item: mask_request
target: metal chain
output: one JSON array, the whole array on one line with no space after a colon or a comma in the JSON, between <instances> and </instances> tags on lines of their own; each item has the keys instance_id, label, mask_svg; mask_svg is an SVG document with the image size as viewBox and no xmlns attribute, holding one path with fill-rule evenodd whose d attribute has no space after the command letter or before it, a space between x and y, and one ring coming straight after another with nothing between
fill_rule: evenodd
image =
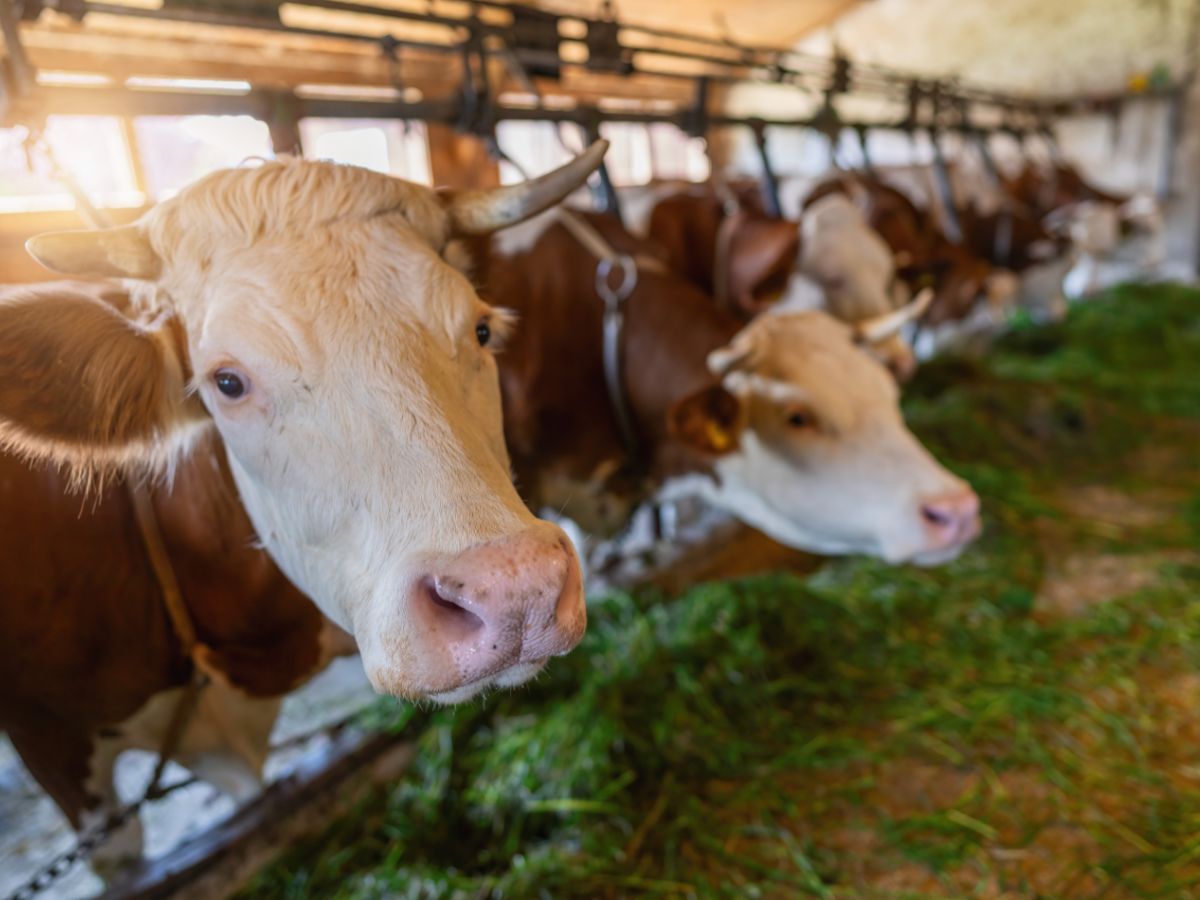
<instances>
[{"instance_id":1,"label":"metal chain","mask_svg":"<svg viewBox=\"0 0 1200 900\"><path fill-rule=\"evenodd\" d=\"M100 826L78 839L75 846L52 860L14 891L6 896L3 900L32 900L57 883L79 863L85 862L124 825L146 805L199 782L196 777L189 777L163 788L150 788L141 799L114 813ZM314 730L296 735L271 746L269 751L274 754L290 750L311 740L320 735L335 735L353 724L361 715L361 709Z\"/></svg>"},{"instance_id":2,"label":"metal chain","mask_svg":"<svg viewBox=\"0 0 1200 900\"><path fill-rule=\"evenodd\" d=\"M78 864L86 861L112 837L114 833L130 821L146 804L160 800L177 791L195 784L199 781L194 777L189 777L163 788L151 789L139 800L122 808L108 817L103 824L78 839L75 846L54 858L14 891L6 896L4 900L32 900L60 881Z\"/></svg>"}]
</instances>

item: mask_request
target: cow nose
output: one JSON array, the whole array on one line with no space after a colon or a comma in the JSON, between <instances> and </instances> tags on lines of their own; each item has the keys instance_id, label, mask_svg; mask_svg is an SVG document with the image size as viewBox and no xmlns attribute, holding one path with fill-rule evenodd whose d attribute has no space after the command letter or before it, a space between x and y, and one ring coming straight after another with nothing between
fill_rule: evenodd
<instances>
[{"instance_id":1,"label":"cow nose","mask_svg":"<svg viewBox=\"0 0 1200 900\"><path fill-rule=\"evenodd\" d=\"M911 380L917 369L917 360L911 352L900 354L894 354L888 359L886 366L898 384L904 384Z\"/></svg>"},{"instance_id":2,"label":"cow nose","mask_svg":"<svg viewBox=\"0 0 1200 900\"><path fill-rule=\"evenodd\" d=\"M549 523L540 523L532 529L469 549L443 565L423 581L420 602L425 606L423 620L457 671L457 680L463 684L488 678L518 664L540 663L549 657L565 654L577 645L585 631L586 615L580 566L574 550L561 530Z\"/></svg>"},{"instance_id":3,"label":"cow nose","mask_svg":"<svg viewBox=\"0 0 1200 900\"><path fill-rule=\"evenodd\" d=\"M954 491L926 499L919 506L924 527L932 549L952 547L969 541L978 534L980 527L979 513L980 503L977 495L967 486Z\"/></svg>"}]
</instances>

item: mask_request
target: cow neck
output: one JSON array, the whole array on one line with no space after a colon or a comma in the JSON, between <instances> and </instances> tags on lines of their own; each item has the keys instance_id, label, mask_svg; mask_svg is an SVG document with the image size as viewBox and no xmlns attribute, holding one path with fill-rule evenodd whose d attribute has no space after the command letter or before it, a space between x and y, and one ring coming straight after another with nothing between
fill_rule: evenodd
<instances>
[{"instance_id":1,"label":"cow neck","mask_svg":"<svg viewBox=\"0 0 1200 900\"><path fill-rule=\"evenodd\" d=\"M662 246L666 253L671 269L713 296L717 294L718 284L715 261L722 222L727 218L722 202L711 193L686 193L668 197L658 204L650 216L649 237Z\"/></svg>"},{"instance_id":2,"label":"cow neck","mask_svg":"<svg viewBox=\"0 0 1200 900\"><path fill-rule=\"evenodd\" d=\"M627 389L641 429L653 451L653 470L657 479L694 471L708 471L710 459L680 444L668 431L668 414L673 406L691 394L718 383L706 364L709 354L731 342L744 324L733 314L716 306L711 297L693 285L673 276L647 277L630 302L630 313L627 325Z\"/></svg>"},{"instance_id":3,"label":"cow neck","mask_svg":"<svg viewBox=\"0 0 1200 900\"><path fill-rule=\"evenodd\" d=\"M214 432L204 436L179 464L169 484L156 485L149 491L164 553L169 556L195 640L200 664L252 695L272 696L292 688L318 667L323 619L314 605L290 583L262 548L239 499L221 441Z\"/></svg>"},{"instance_id":4,"label":"cow neck","mask_svg":"<svg viewBox=\"0 0 1200 900\"><path fill-rule=\"evenodd\" d=\"M610 410L603 372L603 305L595 289L595 257L558 224L542 233L532 248L513 257L485 254L477 274L487 301L517 312L519 326L499 356L506 436L521 487L530 502L539 502L535 486L547 470L561 471L583 481L625 455L618 426ZM708 353L728 343L740 326L733 317L716 309L710 297L677 275L645 270L625 303L623 382L639 439L647 485L662 477L664 449L673 441L667 432L667 412L675 402L715 381L705 365ZM607 216L586 217L617 252L636 255L648 249Z\"/></svg>"}]
</instances>

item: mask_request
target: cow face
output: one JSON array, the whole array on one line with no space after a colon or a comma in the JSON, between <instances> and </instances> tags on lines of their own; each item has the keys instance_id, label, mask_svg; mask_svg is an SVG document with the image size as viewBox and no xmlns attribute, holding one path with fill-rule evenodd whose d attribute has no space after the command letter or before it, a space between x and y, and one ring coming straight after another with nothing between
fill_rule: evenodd
<instances>
[{"instance_id":1,"label":"cow face","mask_svg":"<svg viewBox=\"0 0 1200 900\"><path fill-rule=\"evenodd\" d=\"M65 329L33 304L0 306L0 335L10 335L21 362L0 373L0 385L26 384L32 371L61 388L60 406L78 420L49 430L15 388L4 393L0 413L10 439L34 453L81 462L160 455L196 427L215 427L223 439L240 495L263 543L282 569L332 619L355 635L375 688L398 695L457 702L492 684L516 685L579 642L586 622L578 561L562 531L531 516L513 488L503 436L494 346L506 326L443 255L455 235L485 232L538 212L576 186L599 160L601 146L559 172L511 190L451 197L364 170L296 160L214 174L153 210L138 225L111 231L49 235L30 242L33 255L60 271L131 275L156 281L155 297L135 322L93 305Z\"/></svg>"},{"instance_id":2,"label":"cow face","mask_svg":"<svg viewBox=\"0 0 1200 900\"><path fill-rule=\"evenodd\" d=\"M802 238L799 270L818 284L825 296L825 308L836 318L849 323L863 322L889 313L897 306L895 257L888 246L850 199L842 194L832 194L817 201L805 211L801 223ZM873 347L876 355L900 380L909 377L915 369L915 358L909 343L897 335Z\"/></svg>"},{"instance_id":3,"label":"cow face","mask_svg":"<svg viewBox=\"0 0 1200 900\"><path fill-rule=\"evenodd\" d=\"M779 541L799 549L832 554L865 553L888 560L935 564L952 558L979 533L978 499L967 484L941 467L905 426L899 409L897 387L884 368L856 345L850 328L819 311L759 318L745 328L730 345L711 354L708 364L722 384L689 398L671 410L676 436L711 454L714 477L693 481L689 488Z\"/></svg>"}]
</instances>

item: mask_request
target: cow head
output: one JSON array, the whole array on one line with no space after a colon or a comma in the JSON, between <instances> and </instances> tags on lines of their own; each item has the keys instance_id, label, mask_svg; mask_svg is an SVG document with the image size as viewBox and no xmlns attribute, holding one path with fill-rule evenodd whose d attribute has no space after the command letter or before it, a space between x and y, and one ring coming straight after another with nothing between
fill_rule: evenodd
<instances>
[{"instance_id":1,"label":"cow head","mask_svg":"<svg viewBox=\"0 0 1200 900\"><path fill-rule=\"evenodd\" d=\"M853 329L819 311L756 318L729 345L710 354L709 367L721 382L681 401L670 411L675 436L710 454L713 477L692 478L687 487L779 541L799 549L838 554L867 553L887 560L935 564L952 558L979 533L978 499L968 485L941 467L903 424L896 385L882 366L856 345Z\"/></svg>"},{"instance_id":2,"label":"cow head","mask_svg":"<svg viewBox=\"0 0 1200 900\"><path fill-rule=\"evenodd\" d=\"M31 253L56 272L147 279L155 286L136 319L78 297L50 303L29 301L0 304L0 439L29 454L95 470L154 460L162 467L198 428L215 427L223 440L240 496L266 549L286 573L328 616L355 636L374 687L387 693L455 702L490 686L519 684L579 641L586 621L578 560L561 530L531 517L513 487L503 435L494 347L506 325L448 260L456 237L487 232L523 220L563 198L599 163L605 148L600 143L559 171L511 188L450 195L358 168L289 159L211 175L155 208L133 226L102 231L47 234L29 241Z\"/></svg>"},{"instance_id":3,"label":"cow head","mask_svg":"<svg viewBox=\"0 0 1200 900\"><path fill-rule=\"evenodd\" d=\"M849 323L867 323L890 314L896 309L896 259L891 249L869 224L860 209L845 194L835 193L821 198L806 209L801 220L802 246L798 269L818 284L825 297L825 308L836 318ZM911 347L896 328L888 338L874 341L873 351L898 379L905 380L915 371L916 363Z\"/></svg>"}]
</instances>

